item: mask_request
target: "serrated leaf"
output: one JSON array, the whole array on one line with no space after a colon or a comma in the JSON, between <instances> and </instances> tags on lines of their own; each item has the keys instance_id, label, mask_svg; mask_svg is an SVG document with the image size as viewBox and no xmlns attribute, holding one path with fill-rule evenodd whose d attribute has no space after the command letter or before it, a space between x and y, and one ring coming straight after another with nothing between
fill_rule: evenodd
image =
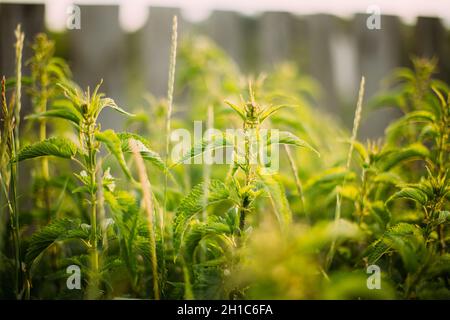
<instances>
[{"instance_id":1,"label":"serrated leaf","mask_svg":"<svg viewBox=\"0 0 450 320\"><path fill-rule=\"evenodd\" d=\"M314 152L315 153L320 157L320 153L309 144L292 133L287 131L279 131L278 136L278 141L275 140L275 143L295 146L302 147ZM267 141L268 145L269 145L273 144L272 139L268 139Z\"/></svg>"},{"instance_id":2,"label":"serrated leaf","mask_svg":"<svg viewBox=\"0 0 450 320\"><path fill-rule=\"evenodd\" d=\"M150 142L146 139L139 135L131 133L125 132L117 133L117 135L121 141L121 148L123 153L132 153L129 143L129 139L135 141L139 151L143 159L148 161L152 163L157 167L163 171L167 170L165 163L157 152L153 151L150 146Z\"/></svg>"},{"instance_id":3,"label":"serrated leaf","mask_svg":"<svg viewBox=\"0 0 450 320\"><path fill-rule=\"evenodd\" d=\"M438 98L442 106L445 107L447 105L446 101L444 97L440 91L439 89L434 86L431 87L431 88Z\"/></svg>"},{"instance_id":4,"label":"serrated leaf","mask_svg":"<svg viewBox=\"0 0 450 320\"><path fill-rule=\"evenodd\" d=\"M333 187L341 183L344 179L347 181L352 181L355 177L355 173L349 171L344 167L335 167L333 168L327 169L312 177L306 182L305 187L305 191L313 189L320 189L322 185L326 185L331 184Z\"/></svg>"},{"instance_id":5,"label":"serrated leaf","mask_svg":"<svg viewBox=\"0 0 450 320\"><path fill-rule=\"evenodd\" d=\"M272 205L274 209L276 216L282 230L286 230L292 221L292 213L285 192L284 187L281 182L279 176L275 175L260 175L260 178L264 185L271 200Z\"/></svg>"},{"instance_id":6,"label":"serrated leaf","mask_svg":"<svg viewBox=\"0 0 450 320\"><path fill-rule=\"evenodd\" d=\"M403 90L396 90L398 91L393 91L377 95L369 102L369 108L372 109L376 109L386 107L402 107L405 103L405 98Z\"/></svg>"},{"instance_id":7,"label":"serrated leaf","mask_svg":"<svg viewBox=\"0 0 450 320\"><path fill-rule=\"evenodd\" d=\"M204 183L201 183L195 186L191 191L181 202L175 213L175 219L173 227L174 239L174 245L177 250L178 251L183 240L184 234L192 218L198 213L210 205L229 199L229 192L225 184L218 180L212 180L209 185L207 199L204 199Z\"/></svg>"},{"instance_id":8,"label":"serrated leaf","mask_svg":"<svg viewBox=\"0 0 450 320\"><path fill-rule=\"evenodd\" d=\"M369 203L368 207L371 215L373 216L376 221L382 228L386 228L386 227L389 223L391 219L391 215L389 211L386 207L384 203L381 201L377 201L373 203Z\"/></svg>"},{"instance_id":9,"label":"serrated leaf","mask_svg":"<svg viewBox=\"0 0 450 320\"><path fill-rule=\"evenodd\" d=\"M429 150L424 146L422 144L416 143L405 148L392 150L394 149L387 150L378 155L376 162L377 167L382 171L387 171L391 169L395 166L402 163L404 161L418 159L423 159L429 157Z\"/></svg>"},{"instance_id":10,"label":"serrated leaf","mask_svg":"<svg viewBox=\"0 0 450 320\"><path fill-rule=\"evenodd\" d=\"M34 234L31 238L26 255L25 262L31 267L34 262L51 246L58 241L63 241L73 239L81 239L85 240L89 239L89 231L82 227L79 220L61 219L53 221L42 229Z\"/></svg>"},{"instance_id":11,"label":"serrated leaf","mask_svg":"<svg viewBox=\"0 0 450 320\"><path fill-rule=\"evenodd\" d=\"M113 130L108 129L102 132L96 132L95 136L97 140L104 143L107 148L111 153L117 160L120 166L125 174L128 178L132 179L132 175L128 168L122 150L122 142L117 135Z\"/></svg>"},{"instance_id":12,"label":"serrated leaf","mask_svg":"<svg viewBox=\"0 0 450 320\"><path fill-rule=\"evenodd\" d=\"M271 106L262 111L259 117L260 122L262 123L265 119L269 117L278 111L283 108L290 107L290 105L274 105L276 106Z\"/></svg>"},{"instance_id":13,"label":"serrated leaf","mask_svg":"<svg viewBox=\"0 0 450 320\"><path fill-rule=\"evenodd\" d=\"M73 123L77 126L78 126L81 121L81 116L76 109L73 108L72 110L66 107L55 107L51 109L44 112L33 114L29 116L26 117L26 119L50 118L58 118L67 120Z\"/></svg>"},{"instance_id":14,"label":"serrated leaf","mask_svg":"<svg viewBox=\"0 0 450 320\"><path fill-rule=\"evenodd\" d=\"M226 100L225 103L231 107L241 118L243 120L245 120L246 119L244 110L240 107L239 106L234 104L229 101Z\"/></svg>"},{"instance_id":15,"label":"serrated leaf","mask_svg":"<svg viewBox=\"0 0 450 320\"><path fill-rule=\"evenodd\" d=\"M396 199L409 199L417 202L422 205L424 205L427 201L427 195L422 191L416 188L406 187L405 187L390 197L386 202L387 203L388 203Z\"/></svg>"},{"instance_id":16,"label":"serrated leaf","mask_svg":"<svg viewBox=\"0 0 450 320\"><path fill-rule=\"evenodd\" d=\"M436 213L436 217L434 221L432 222L434 226L441 225L439 224L444 224L450 222L450 211L443 210Z\"/></svg>"},{"instance_id":17,"label":"serrated leaf","mask_svg":"<svg viewBox=\"0 0 450 320\"><path fill-rule=\"evenodd\" d=\"M303 250L303 251L314 252L333 241L348 239L358 239L361 235L361 230L357 224L343 219L339 219L331 222L327 221L320 221L313 226L308 231L301 235L299 235L299 244Z\"/></svg>"},{"instance_id":18,"label":"serrated leaf","mask_svg":"<svg viewBox=\"0 0 450 320\"><path fill-rule=\"evenodd\" d=\"M369 264L374 264L386 253L394 251L399 253L406 269L411 272L415 272L421 264L426 254L426 250L425 241L421 230L418 226L406 223L400 223L388 229L381 238L372 243L366 251L365 255L368 259Z\"/></svg>"},{"instance_id":19,"label":"serrated leaf","mask_svg":"<svg viewBox=\"0 0 450 320\"><path fill-rule=\"evenodd\" d=\"M134 116L133 114L126 111L117 105L113 99L109 98L102 98L101 103L102 104L100 110L106 107L112 108L114 110L125 115L130 116Z\"/></svg>"},{"instance_id":20,"label":"serrated leaf","mask_svg":"<svg viewBox=\"0 0 450 320\"><path fill-rule=\"evenodd\" d=\"M13 161L21 161L38 157L45 156L53 156L70 159L75 156L78 152L78 147L71 141L65 138L57 137L53 137L27 146L20 150L17 156Z\"/></svg>"},{"instance_id":21,"label":"serrated leaf","mask_svg":"<svg viewBox=\"0 0 450 320\"><path fill-rule=\"evenodd\" d=\"M173 163L172 167L180 164L186 161L201 155L208 150L212 152L217 150L234 146L234 140L235 140L233 135L223 132L220 134L216 134L211 136L207 138L203 138L195 143L193 147L174 164Z\"/></svg>"},{"instance_id":22,"label":"serrated leaf","mask_svg":"<svg viewBox=\"0 0 450 320\"><path fill-rule=\"evenodd\" d=\"M348 140L344 142L349 144L349 145L353 144L353 147L360 157L363 163L366 162L367 162L369 156L365 146L361 143L355 140L355 141Z\"/></svg>"},{"instance_id":23,"label":"serrated leaf","mask_svg":"<svg viewBox=\"0 0 450 320\"><path fill-rule=\"evenodd\" d=\"M196 249L201 241L205 238L214 236L218 237L222 237L230 233L230 229L228 225L220 222L210 222L206 223L197 223L189 230L185 236L183 243L183 251L185 258L187 262L191 262L193 258Z\"/></svg>"}]
</instances>

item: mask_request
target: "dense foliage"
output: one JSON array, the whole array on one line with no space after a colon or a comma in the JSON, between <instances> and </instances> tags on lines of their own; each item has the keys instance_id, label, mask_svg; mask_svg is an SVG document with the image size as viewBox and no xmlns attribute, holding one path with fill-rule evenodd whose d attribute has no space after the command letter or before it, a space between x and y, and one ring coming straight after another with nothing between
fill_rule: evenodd
<instances>
[{"instance_id":1,"label":"dense foliage","mask_svg":"<svg viewBox=\"0 0 450 320\"><path fill-rule=\"evenodd\" d=\"M360 87L353 130L350 134L334 119L316 108L320 90L315 81L299 72L294 63L286 63L259 77L244 77L234 63L206 37L186 37L177 48L176 27L174 23L167 99L159 99L147 94L141 106L122 108L101 92L101 82L93 90L80 88L73 82L68 64L54 55L54 42L40 33L32 43L33 56L23 67L30 76L22 76L22 52L24 36L19 27L16 31L16 73L2 82L0 137L0 297L11 299L101 299L124 298L161 299L411 299L450 298L449 210L450 92L447 84L433 79L437 61L414 58L413 69L398 69L389 80L390 89L369 102L364 100L364 78ZM276 142L280 155L279 171L269 171L267 164L251 161L253 156L248 138L240 150L227 130L235 127L264 139L263 131L269 128L278 129L279 140L263 142L269 147ZM370 116L370 108L397 107L404 113L388 127L382 140L358 141L358 129L362 114ZM180 159L172 160L170 132L178 128L192 129L195 120L202 121L203 129L216 128L214 135L198 137ZM102 128L98 116L107 109L123 113L125 132ZM231 164L212 164L192 162L208 153L225 155L230 149L236 152ZM77 265L81 271L81 289L67 287L67 267ZM381 289L371 289L367 285L369 265L377 265L381 271ZM21 99L31 98L33 112L25 117L21 113Z\"/></svg>"}]
</instances>

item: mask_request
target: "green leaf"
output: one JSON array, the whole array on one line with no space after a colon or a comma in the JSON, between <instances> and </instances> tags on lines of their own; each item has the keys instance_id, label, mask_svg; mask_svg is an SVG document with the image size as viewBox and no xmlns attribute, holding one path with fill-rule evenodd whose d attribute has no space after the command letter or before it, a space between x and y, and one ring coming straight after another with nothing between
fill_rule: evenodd
<instances>
[{"instance_id":1,"label":"green leaf","mask_svg":"<svg viewBox=\"0 0 450 320\"><path fill-rule=\"evenodd\" d=\"M173 227L174 237L174 245L178 252L182 242L184 234L186 231L192 218L198 213L210 205L229 199L229 192L225 184L218 180L212 180L208 186L207 191L207 200L204 195L205 187L203 182L195 186L191 191L181 202L175 213L175 218Z\"/></svg>"},{"instance_id":2,"label":"green leaf","mask_svg":"<svg viewBox=\"0 0 450 320\"><path fill-rule=\"evenodd\" d=\"M386 207L384 203L381 201L377 201L373 203L369 203L368 206L370 213L374 218L379 225L384 229L389 223L391 219L391 215L389 211Z\"/></svg>"},{"instance_id":3,"label":"green leaf","mask_svg":"<svg viewBox=\"0 0 450 320\"><path fill-rule=\"evenodd\" d=\"M180 164L186 161L201 155L206 151L209 150L212 152L223 148L234 147L234 136L223 132L220 134L216 134L211 136L207 138L203 138L195 143L191 150L181 157L176 163L172 165L172 167Z\"/></svg>"},{"instance_id":4,"label":"green leaf","mask_svg":"<svg viewBox=\"0 0 450 320\"><path fill-rule=\"evenodd\" d=\"M79 220L60 219L53 221L42 229L34 234L31 238L26 255L25 262L31 267L40 256L51 246L57 242L73 239L80 239L85 240L89 239L89 226L82 225Z\"/></svg>"},{"instance_id":5,"label":"green leaf","mask_svg":"<svg viewBox=\"0 0 450 320\"><path fill-rule=\"evenodd\" d=\"M344 181L344 179L347 181L351 181L355 179L355 173L349 171L344 167L336 167L327 169L312 177L306 182L305 187L305 191L310 191L308 190L315 191L320 190L324 185L329 185L333 188Z\"/></svg>"},{"instance_id":6,"label":"green leaf","mask_svg":"<svg viewBox=\"0 0 450 320\"><path fill-rule=\"evenodd\" d=\"M431 88L438 98L441 104L441 106L445 107L447 104L445 99L440 90L434 86L431 87Z\"/></svg>"},{"instance_id":7,"label":"green leaf","mask_svg":"<svg viewBox=\"0 0 450 320\"><path fill-rule=\"evenodd\" d=\"M103 142L111 153L117 160L120 166L125 174L128 178L132 179L132 175L127 166L122 150L122 142L117 135L113 130L108 129L108 130L102 132L98 132L94 135L98 141Z\"/></svg>"},{"instance_id":8,"label":"green leaf","mask_svg":"<svg viewBox=\"0 0 450 320\"><path fill-rule=\"evenodd\" d=\"M292 106L290 105L277 105L273 106L270 106L260 113L259 119L261 123L267 118L278 111L283 108L290 107Z\"/></svg>"},{"instance_id":9,"label":"green leaf","mask_svg":"<svg viewBox=\"0 0 450 320\"><path fill-rule=\"evenodd\" d=\"M376 163L377 167L382 171L387 171L391 169L397 165L405 161L417 159L423 159L429 157L429 150L421 144L417 143L409 146L405 148L399 149L391 149L384 151L377 156Z\"/></svg>"},{"instance_id":10,"label":"green leaf","mask_svg":"<svg viewBox=\"0 0 450 320\"><path fill-rule=\"evenodd\" d=\"M422 110L420 111L413 111L408 113L388 127L387 131L393 130L397 128L402 126L407 125L411 122L425 122L434 123L436 119L436 117L431 112Z\"/></svg>"},{"instance_id":11,"label":"green leaf","mask_svg":"<svg viewBox=\"0 0 450 320\"><path fill-rule=\"evenodd\" d=\"M320 158L320 153L309 144L292 133L287 131L279 131L278 138L279 140L275 142L279 144L291 145L305 148L316 153ZM273 142L269 138L266 144L271 145Z\"/></svg>"},{"instance_id":12,"label":"green leaf","mask_svg":"<svg viewBox=\"0 0 450 320\"><path fill-rule=\"evenodd\" d=\"M230 229L228 225L224 223L220 222L210 222L206 223L198 223L193 226L187 233L183 242L183 251L186 261L192 263L193 258L195 254L195 250L203 239L213 237L223 237L228 234L230 234Z\"/></svg>"},{"instance_id":13,"label":"green leaf","mask_svg":"<svg viewBox=\"0 0 450 320\"><path fill-rule=\"evenodd\" d=\"M76 113L64 107L58 107L60 108L55 108L47 111L31 115L26 117L26 119L50 118L58 118L67 120L73 123L78 126L81 120L81 117Z\"/></svg>"},{"instance_id":14,"label":"green leaf","mask_svg":"<svg viewBox=\"0 0 450 320\"><path fill-rule=\"evenodd\" d=\"M139 151L143 159L150 162L163 171L167 170L165 163L162 159L159 154L151 149L149 141L141 136L136 134L126 132L118 133L117 134L121 142L121 148L123 153L132 153L129 143L130 138L131 139L136 142Z\"/></svg>"},{"instance_id":15,"label":"green leaf","mask_svg":"<svg viewBox=\"0 0 450 320\"><path fill-rule=\"evenodd\" d=\"M369 157L368 154L368 153L364 145L361 143L357 141L353 141L353 146L354 149L358 154L363 162L367 162ZM347 143L351 145L352 141L348 140Z\"/></svg>"},{"instance_id":16,"label":"green leaf","mask_svg":"<svg viewBox=\"0 0 450 320\"><path fill-rule=\"evenodd\" d=\"M275 175L260 175L260 178L266 188L279 223L282 230L286 230L292 221L292 214L285 192L284 187L281 182L279 176Z\"/></svg>"},{"instance_id":17,"label":"green leaf","mask_svg":"<svg viewBox=\"0 0 450 320\"><path fill-rule=\"evenodd\" d=\"M100 104L101 102L101 106L100 109L101 111L104 107L108 107L111 108L120 113L124 114L128 116L134 116L134 115L126 111L117 105L113 99L109 98L102 98Z\"/></svg>"},{"instance_id":18,"label":"green leaf","mask_svg":"<svg viewBox=\"0 0 450 320\"><path fill-rule=\"evenodd\" d=\"M387 107L398 107L402 108L405 104L406 103L405 99L404 92L403 90L395 90L397 91L393 91L377 95L369 102L369 108L371 109L375 109Z\"/></svg>"},{"instance_id":19,"label":"green leaf","mask_svg":"<svg viewBox=\"0 0 450 320\"><path fill-rule=\"evenodd\" d=\"M334 241L350 239L356 239L361 238L363 234L359 226L355 223L343 219L339 219L331 222L327 221L320 221L315 224L308 230L299 235L298 242L299 248L304 252L312 252L317 253L317 250L320 249Z\"/></svg>"},{"instance_id":20,"label":"green leaf","mask_svg":"<svg viewBox=\"0 0 450 320\"><path fill-rule=\"evenodd\" d=\"M70 159L75 156L78 152L78 147L71 141L65 138L57 137L53 137L27 146L20 150L15 160L13 161L22 161L28 159L44 156L53 156Z\"/></svg>"},{"instance_id":21,"label":"green leaf","mask_svg":"<svg viewBox=\"0 0 450 320\"><path fill-rule=\"evenodd\" d=\"M450 222L450 211L444 211L444 210L436 213L436 217L434 221L432 222L434 226L441 225L439 224L444 224Z\"/></svg>"},{"instance_id":22,"label":"green leaf","mask_svg":"<svg viewBox=\"0 0 450 320\"><path fill-rule=\"evenodd\" d=\"M225 103L229 105L241 118L242 120L246 120L246 118L244 110L240 107L234 104L229 101L226 100Z\"/></svg>"},{"instance_id":23,"label":"green leaf","mask_svg":"<svg viewBox=\"0 0 450 320\"><path fill-rule=\"evenodd\" d=\"M406 134L409 127L412 123L422 123L426 125L434 126L436 117L431 112L427 111L414 111L408 113L399 119L393 122L389 125L385 131L387 138L387 143L390 144L394 143L399 137Z\"/></svg>"},{"instance_id":24,"label":"green leaf","mask_svg":"<svg viewBox=\"0 0 450 320\"><path fill-rule=\"evenodd\" d=\"M424 205L427 201L427 195L422 191L416 188L409 187L405 187L390 197L386 202L387 203L388 203L396 199L409 199L417 202L422 205Z\"/></svg>"},{"instance_id":25,"label":"green leaf","mask_svg":"<svg viewBox=\"0 0 450 320\"><path fill-rule=\"evenodd\" d=\"M414 272L423 264L426 257L427 251L424 238L421 230L418 226L406 223L400 223L388 229L381 238L372 243L366 251L365 255L368 259L369 264L374 264L385 254L393 251L399 253L406 269L410 272Z\"/></svg>"}]
</instances>

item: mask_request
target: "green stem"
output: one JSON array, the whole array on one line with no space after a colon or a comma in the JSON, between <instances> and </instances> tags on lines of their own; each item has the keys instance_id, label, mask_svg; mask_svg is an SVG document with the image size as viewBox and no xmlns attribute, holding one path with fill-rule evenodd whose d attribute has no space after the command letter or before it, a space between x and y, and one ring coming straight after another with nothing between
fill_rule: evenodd
<instances>
[{"instance_id":1,"label":"green stem","mask_svg":"<svg viewBox=\"0 0 450 320\"><path fill-rule=\"evenodd\" d=\"M10 191L12 194L10 195L11 205L12 211L10 211L11 223L11 227L12 231L14 248L15 266L15 290L16 298L19 299L20 291L20 276L21 272L20 253L20 249L19 218L17 204L17 189L16 185L17 179L17 163L11 163L11 170Z\"/></svg>"},{"instance_id":2,"label":"green stem","mask_svg":"<svg viewBox=\"0 0 450 320\"><path fill-rule=\"evenodd\" d=\"M13 162L10 167L11 172L10 191L12 193L10 197L12 204L13 211L11 213L11 225L13 237L15 260L15 288L16 298L19 299L21 290L20 279L21 273L20 250L20 238L19 229L20 231L17 195L17 184L19 173L17 163ZM19 124L20 126L21 96L22 68L22 53L24 38L24 33L20 31L22 30L19 24L15 32L16 40L15 49L16 47L16 92L15 90L16 105L14 111L15 124L14 131L9 134L11 134L12 154L14 159L20 147Z\"/></svg>"},{"instance_id":3,"label":"green stem","mask_svg":"<svg viewBox=\"0 0 450 320\"><path fill-rule=\"evenodd\" d=\"M294 176L295 183L296 185L297 191L299 195L301 207L301 212L304 213L307 220L310 224L310 217L308 213L306 212L305 207L305 201L303 191L302 184L300 180L298 170L290 150L288 146L284 145L285 150L288 158L291 169Z\"/></svg>"},{"instance_id":4,"label":"green stem","mask_svg":"<svg viewBox=\"0 0 450 320\"><path fill-rule=\"evenodd\" d=\"M97 296L98 283L99 259L98 247L97 226L97 207L96 184L96 156L97 150L95 146L95 140L93 131L90 125L87 132L86 142L88 155L87 162L87 169L89 177L89 190L91 210L90 214L91 232L90 238L91 252L91 271L94 273L90 280L88 291L88 299L96 298Z\"/></svg>"}]
</instances>

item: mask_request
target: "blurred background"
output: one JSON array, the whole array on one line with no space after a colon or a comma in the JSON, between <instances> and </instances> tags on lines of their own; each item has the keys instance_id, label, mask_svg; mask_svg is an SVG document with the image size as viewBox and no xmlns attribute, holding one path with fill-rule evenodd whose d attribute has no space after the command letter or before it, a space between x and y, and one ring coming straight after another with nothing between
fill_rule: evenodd
<instances>
[{"instance_id":1,"label":"blurred background","mask_svg":"<svg viewBox=\"0 0 450 320\"><path fill-rule=\"evenodd\" d=\"M450 83L450 1L438 0L403 1L330 0L326 1L282 0L238 1L194 0L93 0L70 1L66 0L20 1L0 0L0 73L13 76L14 49L14 28L21 23L26 35L25 61L32 54L29 45L37 32L47 31L56 42L58 55L68 60L76 81L82 86L94 86L100 79L104 78L103 91L125 107L136 103L146 91L158 97L166 95L168 62L172 16L178 14L180 39L189 34L198 34L208 36L233 59L244 74L259 74L284 61L294 61L300 71L314 77L321 85L322 93L318 107L334 115L347 126L351 127L360 77L366 75L366 101L384 86L382 81L394 68L411 65L410 59L413 55L439 58L439 72L436 77ZM374 138L381 135L388 122L398 115L398 111L388 108L365 113L361 127L361 137ZM67 9L72 3L79 6L81 29L66 30ZM374 13L367 10L374 5L381 10L381 29L368 29L366 20ZM103 120L109 127L120 128L118 120L112 114Z\"/></svg>"}]
</instances>

